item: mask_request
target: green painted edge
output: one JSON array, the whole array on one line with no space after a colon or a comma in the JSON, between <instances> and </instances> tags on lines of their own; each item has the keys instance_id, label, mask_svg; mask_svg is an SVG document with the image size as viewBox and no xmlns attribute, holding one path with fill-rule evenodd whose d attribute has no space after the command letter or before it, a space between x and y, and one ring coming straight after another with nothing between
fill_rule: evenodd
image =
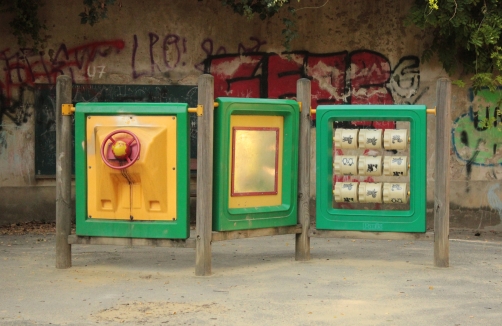
<instances>
[{"instance_id":1,"label":"green painted edge","mask_svg":"<svg viewBox=\"0 0 502 326\"><path fill-rule=\"evenodd\" d=\"M246 98L217 98L218 106L215 110L214 142L213 221L213 230L218 231L240 230L286 226L297 225L298 165L299 123L299 104L293 100L252 99ZM265 207L236 209L228 208L229 188L229 172L228 159L231 147L230 140L230 119L231 115L268 115L275 116L280 115L284 117L284 139L282 195L282 205Z\"/></svg>"},{"instance_id":2,"label":"green painted edge","mask_svg":"<svg viewBox=\"0 0 502 326\"><path fill-rule=\"evenodd\" d=\"M316 228L328 230L346 230L392 232L426 232L426 142L427 130L426 107L421 105L394 105L390 106L378 105L327 105L317 107L317 121L316 154L317 163L316 170L317 183L316 190ZM349 210L332 208L333 195L332 191L333 183L332 151L333 145L333 122L337 120L349 121L354 120L408 121L410 125L410 162L411 166L410 175L410 209L406 211L368 210Z\"/></svg>"},{"instance_id":3,"label":"green painted edge","mask_svg":"<svg viewBox=\"0 0 502 326\"><path fill-rule=\"evenodd\" d=\"M188 105L184 103L77 103L75 117L75 171L76 177L76 234L84 236L98 236L136 238L150 238L185 239L190 235L189 225L189 126ZM121 114L136 115L176 116L177 124L177 221L145 221L103 220L87 218L87 165L85 149L86 131L86 116L91 115L123 115Z\"/></svg>"}]
</instances>

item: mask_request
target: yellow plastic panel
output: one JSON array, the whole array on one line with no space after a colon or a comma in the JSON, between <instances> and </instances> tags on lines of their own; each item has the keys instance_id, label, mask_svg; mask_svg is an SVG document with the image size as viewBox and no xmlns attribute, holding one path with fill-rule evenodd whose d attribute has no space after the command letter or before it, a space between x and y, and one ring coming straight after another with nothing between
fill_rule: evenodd
<instances>
[{"instance_id":1,"label":"yellow plastic panel","mask_svg":"<svg viewBox=\"0 0 502 326\"><path fill-rule=\"evenodd\" d=\"M157 220L175 220L176 216L176 118L172 116L119 116L88 116L86 130L88 173L88 214L91 218L112 219ZM130 167L122 170L115 170L105 165L100 154L101 145L106 136L117 129L123 129L134 133L138 138L141 144L141 150L138 161ZM113 138L120 138L119 134Z\"/></svg>"},{"instance_id":2,"label":"yellow plastic panel","mask_svg":"<svg viewBox=\"0 0 502 326\"><path fill-rule=\"evenodd\" d=\"M230 142L236 146L229 154L230 175L229 180L229 208L236 208L277 206L282 204L282 172L284 120L283 116L232 115L230 125L232 132ZM255 178L266 182L266 186L261 189L255 185L242 186L242 177L247 169L253 175L263 173L262 178ZM246 146L246 148L237 148L237 146ZM232 177L232 173L236 174L237 178ZM242 159L244 151L246 158ZM233 135L237 135L235 141ZM255 161L249 161L254 157Z\"/></svg>"}]
</instances>

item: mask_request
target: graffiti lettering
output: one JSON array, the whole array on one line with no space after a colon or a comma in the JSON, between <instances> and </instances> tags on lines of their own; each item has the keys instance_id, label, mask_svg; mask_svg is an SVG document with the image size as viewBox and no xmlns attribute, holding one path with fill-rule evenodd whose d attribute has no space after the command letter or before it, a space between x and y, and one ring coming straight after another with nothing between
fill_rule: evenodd
<instances>
[{"instance_id":1,"label":"graffiti lettering","mask_svg":"<svg viewBox=\"0 0 502 326\"><path fill-rule=\"evenodd\" d=\"M203 48L208 56L204 63L204 72L212 74L215 78L215 96L255 97L268 98L294 98L296 94L296 81L300 78L308 78L312 80L312 103L313 109L322 104L406 104L415 103L427 90L419 93L420 80L419 59L414 56L403 57L392 71L389 59L379 53L367 50L321 54L315 54L305 51L299 51L281 54L261 52L252 52L228 54L213 54L212 46ZM373 122L365 121L348 122L350 126L381 128L394 128L396 123L389 121Z\"/></svg>"},{"instance_id":2,"label":"graffiti lettering","mask_svg":"<svg viewBox=\"0 0 502 326\"><path fill-rule=\"evenodd\" d=\"M502 121L501 110L496 104L500 101L500 96L499 92L491 92L488 90L480 90L475 97L471 91L470 97L471 105L467 113L460 116L454 121L452 129L452 137L453 149L458 159L466 164L466 169L467 179L470 179L473 166L484 166L486 167L502 165L502 151L500 151L502 135L502 129L500 124ZM485 118L480 118L481 113Z\"/></svg>"},{"instance_id":3,"label":"graffiti lettering","mask_svg":"<svg viewBox=\"0 0 502 326\"><path fill-rule=\"evenodd\" d=\"M14 112L18 112L19 105L13 97L17 93L17 98L22 99L25 94L26 90L36 82L43 83L54 84L57 76L64 74L71 76L75 82L79 73L85 81L90 81L91 75L95 75L95 70L90 68L91 64L99 57L106 57L113 53L119 53L124 47L124 42L121 40L112 40L110 41L102 41L85 44L73 48L69 48L64 44L59 45L58 51L48 50L49 59L44 53L36 53L29 49L21 49L17 52L13 52L8 48L0 50L0 62L3 66L3 76L0 77L0 107L2 114L8 116L13 122L18 123L25 120L24 118L13 118ZM104 72L104 65L100 72L98 67L98 75L101 77Z\"/></svg>"},{"instance_id":4,"label":"graffiti lettering","mask_svg":"<svg viewBox=\"0 0 502 326\"><path fill-rule=\"evenodd\" d=\"M88 67L87 68L87 76L91 79L93 79L95 77L96 73L96 68L98 68L98 78L101 78L104 73L106 66L90 66ZM91 73L91 69L92 67L92 71Z\"/></svg>"},{"instance_id":5,"label":"graffiti lettering","mask_svg":"<svg viewBox=\"0 0 502 326\"><path fill-rule=\"evenodd\" d=\"M33 88L28 85L24 84L19 87L18 95L18 99L14 100L12 99L10 100L6 99L4 95L0 92L0 132L2 131L4 122L3 118L6 117L13 123L17 126L20 126L28 121L28 119L31 115L30 109L33 103Z\"/></svg>"},{"instance_id":6,"label":"graffiti lettering","mask_svg":"<svg viewBox=\"0 0 502 326\"><path fill-rule=\"evenodd\" d=\"M164 37L162 42L159 44L160 36L154 33L148 33L148 52L149 70L138 71L137 64L137 60L138 48L140 47L137 34L133 36L133 44L132 61L131 65L132 69L132 76L134 80L143 76L153 76L158 72L163 73L177 68L180 63L183 67L187 64L182 60L182 56L187 52L186 42L188 41L185 38L175 34L169 34ZM159 65L157 58L162 58L162 63Z\"/></svg>"}]
</instances>

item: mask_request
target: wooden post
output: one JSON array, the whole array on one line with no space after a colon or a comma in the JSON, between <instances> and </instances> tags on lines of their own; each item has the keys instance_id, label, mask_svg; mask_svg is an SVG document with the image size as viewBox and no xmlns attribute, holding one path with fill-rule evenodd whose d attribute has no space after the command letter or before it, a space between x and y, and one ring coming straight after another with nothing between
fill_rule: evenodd
<instances>
[{"instance_id":1,"label":"wooden post","mask_svg":"<svg viewBox=\"0 0 502 326\"><path fill-rule=\"evenodd\" d=\"M211 275L211 247L212 225L213 161L214 92L214 77L208 74L204 74L199 77L198 82L198 104L203 106L203 115L198 117L197 158L197 177L196 212L196 261L195 276L206 276Z\"/></svg>"},{"instance_id":2,"label":"wooden post","mask_svg":"<svg viewBox=\"0 0 502 326\"><path fill-rule=\"evenodd\" d=\"M302 233L296 234L295 249L295 259L298 261L306 261L310 260L310 239L309 235L310 217L309 211L310 191L310 127L311 123L310 118L311 96L311 81L305 78L303 78L297 81L297 101L302 103L302 109L300 113L299 156L298 197L298 223L302 225Z\"/></svg>"},{"instance_id":3,"label":"wooden post","mask_svg":"<svg viewBox=\"0 0 502 326\"><path fill-rule=\"evenodd\" d=\"M437 82L436 130L435 171L434 210L434 265L437 267L449 267L449 196L450 192L449 181L451 130L451 118L450 114L451 110L451 81L446 78L440 78Z\"/></svg>"},{"instance_id":4,"label":"wooden post","mask_svg":"<svg viewBox=\"0 0 502 326\"><path fill-rule=\"evenodd\" d=\"M71 230L71 187L72 173L71 169L72 165L71 148L72 140L71 125L72 116L62 116L62 104L71 104L72 90L72 81L70 77L62 75L57 78L56 89L56 268L63 269L71 267L71 246L68 242L68 238Z\"/></svg>"}]
</instances>

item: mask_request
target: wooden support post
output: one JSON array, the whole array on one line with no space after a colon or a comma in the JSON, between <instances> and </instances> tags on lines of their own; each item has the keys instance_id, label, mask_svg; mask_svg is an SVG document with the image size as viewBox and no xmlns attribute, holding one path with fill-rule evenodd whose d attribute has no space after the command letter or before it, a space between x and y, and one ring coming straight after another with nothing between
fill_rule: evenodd
<instances>
[{"instance_id":1,"label":"wooden support post","mask_svg":"<svg viewBox=\"0 0 502 326\"><path fill-rule=\"evenodd\" d=\"M437 267L449 267L449 196L450 192L449 181L451 130L451 81L446 78L442 78L437 81L436 135L435 166L434 214L434 265Z\"/></svg>"},{"instance_id":2,"label":"wooden support post","mask_svg":"<svg viewBox=\"0 0 502 326\"><path fill-rule=\"evenodd\" d=\"M203 106L203 115L198 117L197 160L197 188L196 211L196 261L195 276L206 276L211 275L211 248L212 226L213 161L214 92L214 77L208 74L204 74L199 77L198 82L198 104Z\"/></svg>"},{"instance_id":3,"label":"wooden support post","mask_svg":"<svg viewBox=\"0 0 502 326\"><path fill-rule=\"evenodd\" d=\"M302 108L300 115L299 154L298 199L298 222L302 227L302 233L296 234L295 249L295 259L298 261L306 261L310 260L310 239L309 235L310 217L309 211L310 191L310 138L311 122L310 118L311 96L311 81L305 78L303 78L297 81L297 101L301 102Z\"/></svg>"},{"instance_id":4,"label":"wooden support post","mask_svg":"<svg viewBox=\"0 0 502 326\"><path fill-rule=\"evenodd\" d=\"M72 173L71 169L72 165L71 149L72 139L72 116L62 116L62 104L71 104L72 90L72 82L70 76L58 76L56 86L56 268L63 269L71 267L71 246L68 242L68 238L71 230L71 187Z\"/></svg>"}]
</instances>

